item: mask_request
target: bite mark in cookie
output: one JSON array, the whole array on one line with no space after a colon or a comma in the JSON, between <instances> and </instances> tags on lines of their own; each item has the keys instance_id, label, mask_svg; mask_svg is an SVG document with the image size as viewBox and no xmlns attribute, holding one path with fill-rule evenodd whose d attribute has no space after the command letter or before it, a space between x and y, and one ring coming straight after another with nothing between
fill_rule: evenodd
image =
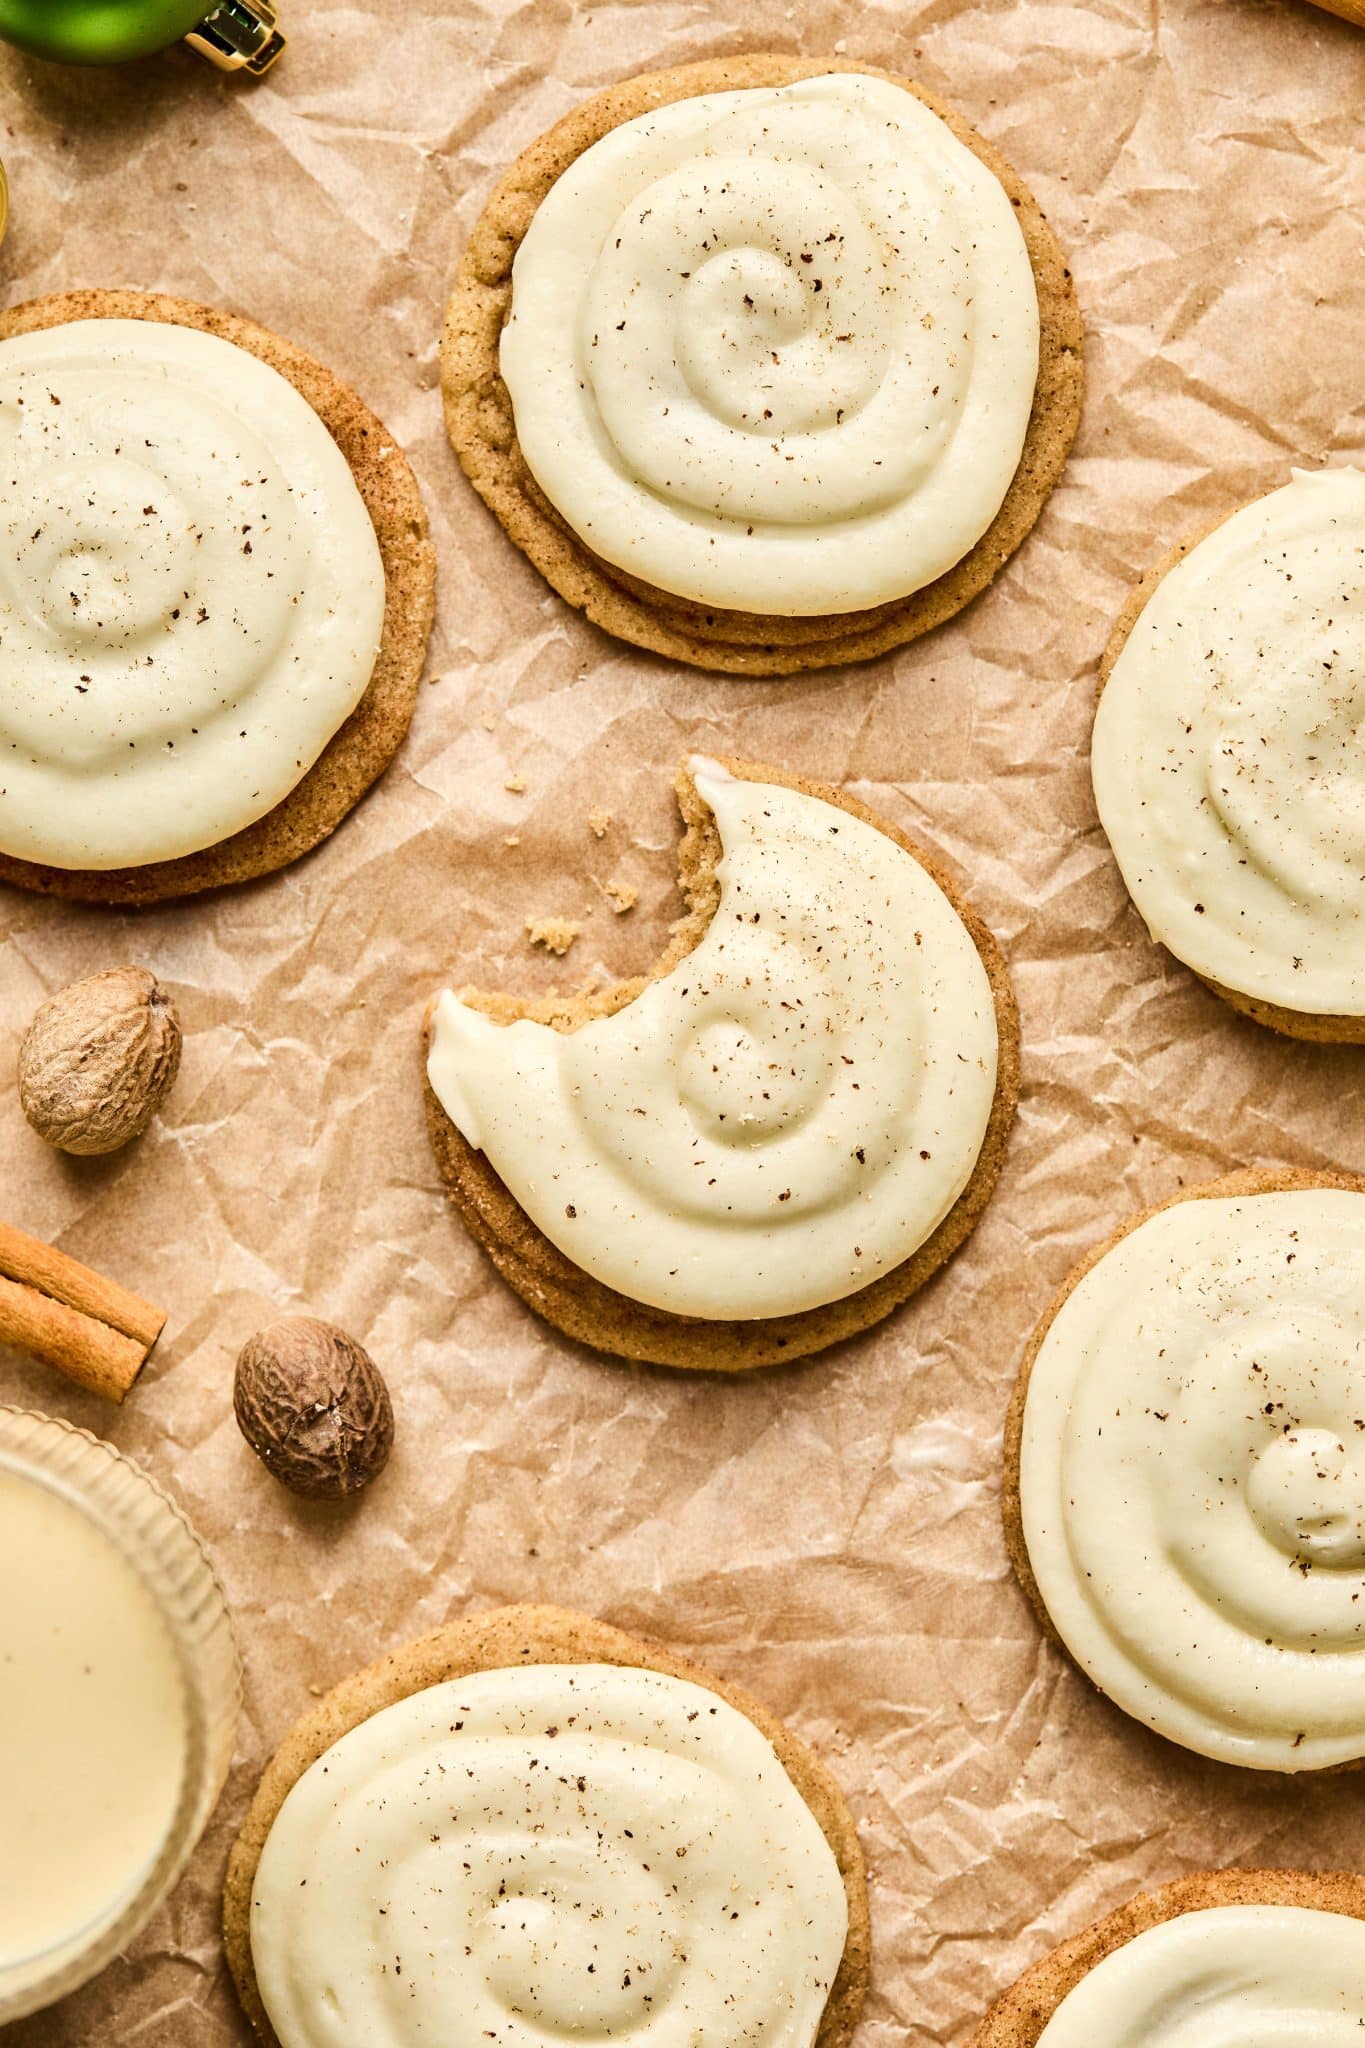
<instances>
[{"instance_id":1,"label":"bite mark in cookie","mask_svg":"<svg viewBox=\"0 0 1365 2048\"><path fill-rule=\"evenodd\" d=\"M442 996L430 1028L428 1115L443 1177L469 1227L522 1297L564 1331L620 1356L726 1371L801 1356L874 1323L921 1285L968 1235L996 1181L1017 1096L1018 1022L997 946L929 856L858 804L822 786L756 765L693 760L678 784L688 829L679 858L687 911L655 972L601 994L539 1004L471 993Z\"/></svg>"}]
</instances>

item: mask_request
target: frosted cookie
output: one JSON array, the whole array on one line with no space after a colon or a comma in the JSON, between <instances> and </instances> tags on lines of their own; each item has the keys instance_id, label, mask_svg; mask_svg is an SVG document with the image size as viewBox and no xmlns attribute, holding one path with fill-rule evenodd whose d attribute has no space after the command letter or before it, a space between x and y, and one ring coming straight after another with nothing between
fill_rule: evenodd
<instances>
[{"instance_id":1,"label":"frosted cookie","mask_svg":"<svg viewBox=\"0 0 1365 2048\"><path fill-rule=\"evenodd\" d=\"M480 2048L491 2039L537 2048L576 2038L646 2048L845 2048L862 2007L870 1948L866 1884L853 1821L833 1778L772 1715L737 1689L595 1620L547 1607L513 1607L475 1616L408 1645L334 1689L288 1736L268 1767L228 1864L224 1917L227 1955L245 2011L266 2048L421 2048Z\"/></svg>"},{"instance_id":2,"label":"frosted cookie","mask_svg":"<svg viewBox=\"0 0 1365 2048\"><path fill-rule=\"evenodd\" d=\"M905 80L866 66L761 54L692 64L630 80L587 101L523 153L494 193L462 259L447 314L441 362L448 432L464 469L509 534L557 591L609 632L680 661L746 674L776 674L873 657L950 618L991 581L1031 528L1060 473L1080 418L1081 329L1070 273L1036 203L1004 160L953 112Z\"/></svg>"},{"instance_id":3,"label":"frosted cookie","mask_svg":"<svg viewBox=\"0 0 1365 2048\"><path fill-rule=\"evenodd\" d=\"M1343 468L1294 474L1290 484L1243 508L1157 566L1133 593L1104 656L1093 744L1093 777L1099 813L1130 894L1153 936L1234 1006L1280 1032L1309 1039L1365 1043L1365 776L1359 733L1365 710L1365 471Z\"/></svg>"},{"instance_id":4,"label":"frosted cookie","mask_svg":"<svg viewBox=\"0 0 1365 2048\"><path fill-rule=\"evenodd\" d=\"M442 1177L469 1229L522 1299L565 1333L621 1357L724 1372L800 1357L872 1325L919 1288L971 1232L997 1179L1018 1095L1018 1019L997 945L928 855L849 797L762 766L694 758L678 780L685 822L679 874L687 911L653 973L599 994L540 1004L470 991L442 994L429 1021L428 1119Z\"/></svg>"},{"instance_id":5,"label":"frosted cookie","mask_svg":"<svg viewBox=\"0 0 1365 2048\"><path fill-rule=\"evenodd\" d=\"M973 2048L1179 2048L1207 2048L1236 2043L1245 2048L1354 2048L1365 2028L1365 1879L1352 1873L1232 1870L1197 1874L1141 1896L1063 1944L1024 1973L999 2000L974 2039Z\"/></svg>"},{"instance_id":6,"label":"frosted cookie","mask_svg":"<svg viewBox=\"0 0 1365 2048\"><path fill-rule=\"evenodd\" d=\"M1215 1181L1135 1219L1083 1261L1043 1320L1021 1372L1005 1436L1005 1523L1013 1562L1040 1615L1092 1681L1123 1709L1170 1740L1223 1762L1288 1773L1341 1767L1365 1759L1365 1182L1333 1174L1246 1172Z\"/></svg>"},{"instance_id":7,"label":"frosted cookie","mask_svg":"<svg viewBox=\"0 0 1365 2048\"><path fill-rule=\"evenodd\" d=\"M0 317L0 749L0 879L51 894L118 904L149 903L263 875L306 853L334 828L390 761L411 720L434 604L434 559L417 485L405 458L355 393L293 345L238 317L168 297L90 290L34 301Z\"/></svg>"}]
</instances>

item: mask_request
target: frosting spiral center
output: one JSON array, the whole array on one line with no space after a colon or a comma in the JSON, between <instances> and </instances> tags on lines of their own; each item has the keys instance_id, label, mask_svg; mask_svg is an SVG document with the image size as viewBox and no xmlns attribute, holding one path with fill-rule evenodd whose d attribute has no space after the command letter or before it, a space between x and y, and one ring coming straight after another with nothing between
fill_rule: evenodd
<instances>
[{"instance_id":1,"label":"frosting spiral center","mask_svg":"<svg viewBox=\"0 0 1365 2048\"><path fill-rule=\"evenodd\" d=\"M113 647L138 639L167 622L178 595L183 594L188 559L194 545L190 519L182 503L133 463L115 459L94 463L88 471L58 470L47 479L48 495L67 512L73 531L54 522L41 527L23 568L23 580L33 592L41 616L54 631ZM149 488L162 500L155 508L147 503Z\"/></svg>"},{"instance_id":2,"label":"frosting spiral center","mask_svg":"<svg viewBox=\"0 0 1365 2048\"><path fill-rule=\"evenodd\" d=\"M597 554L669 592L719 606L804 615L862 609L917 590L966 554L993 520L1019 462L1038 369L1038 307L1027 249L1004 188L940 118L903 87L869 75L831 75L784 87L709 95L664 106L612 130L572 163L542 202L518 252L500 358L522 449L539 485Z\"/></svg>"},{"instance_id":3,"label":"frosting spiral center","mask_svg":"<svg viewBox=\"0 0 1365 2048\"><path fill-rule=\"evenodd\" d=\"M710 403L723 425L772 440L836 425L856 411L876 387L875 367L865 354L831 345L837 295L823 292L823 282L776 249L748 246L706 257L690 279L681 298L677 323L679 360L694 396Z\"/></svg>"},{"instance_id":4,"label":"frosting spiral center","mask_svg":"<svg viewBox=\"0 0 1365 2048\"><path fill-rule=\"evenodd\" d=\"M572 1839L538 1840L529 1847L515 1836L507 1841L499 1860L514 1877L501 1877L473 1945L486 1944L484 1971L489 1992L511 2019L530 2020L549 2038L619 2040L648 2023L653 2007L664 2009L676 1993L686 1954L679 1919L662 1881L614 1843L590 1850Z\"/></svg>"},{"instance_id":5,"label":"frosting spiral center","mask_svg":"<svg viewBox=\"0 0 1365 2048\"><path fill-rule=\"evenodd\" d=\"M1266 1445L1253 1464L1248 1484L1251 1509L1261 1529L1290 1557L1306 1567L1323 1566L1358 1572L1365 1568L1365 1455L1351 1453L1338 1434L1328 1428L1292 1428Z\"/></svg>"},{"instance_id":6,"label":"frosting spiral center","mask_svg":"<svg viewBox=\"0 0 1365 2048\"><path fill-rule=\"evenodd\" d=\"M809 1057L795 1057L792 1048L781 1049L769 1036L764 1018L746 1022L734 1014L735 1005L721 1005L709 1021L698 1020L691 1035L683 1043L680 1062L680 1094L694 1120L698 1134L709 1142L735 1149L764 1146L801 1128L827 1096L832 1075L830 1059L821 1046L811 1047Z\"/></svg>"}]
</instances>

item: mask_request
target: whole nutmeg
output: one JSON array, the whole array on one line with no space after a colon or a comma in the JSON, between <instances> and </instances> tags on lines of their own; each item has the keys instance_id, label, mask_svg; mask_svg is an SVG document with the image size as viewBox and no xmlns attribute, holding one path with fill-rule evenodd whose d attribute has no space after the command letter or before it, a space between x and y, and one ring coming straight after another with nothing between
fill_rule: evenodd
<instances>
[{"instance_id":1,"label":"whole nutmeg","mask_svg":"<svg viewBox=\"0 0 1365 2048\"><path fill-rule=\"evenodd\" d=\"M357 1492L383 1471L393 1443L393 1411L385 1381L367 1352L337 1327L309 1317L284 1318L249 1338L236 1361L233 1410L244 1437L274 1476L292 1491L307 1496L341 1498Z\"/></svg>"},{"instance_id":2,"label":"whole nutmeg","mask_svg":"<svg viewBox=\"0 0 1365 2048\"><path fill-rule=\"evenodd\" d=\"M181 1062L181 1031L174 1003L152 974L140 967L124 966L73 982L56 993L36 1012L20 1048L18 1067L19 1100L30 1124L47 1142L72 1155L102 1155L120 1148L145 1130L170 1089Z\"/></svg>"}]
</instances>

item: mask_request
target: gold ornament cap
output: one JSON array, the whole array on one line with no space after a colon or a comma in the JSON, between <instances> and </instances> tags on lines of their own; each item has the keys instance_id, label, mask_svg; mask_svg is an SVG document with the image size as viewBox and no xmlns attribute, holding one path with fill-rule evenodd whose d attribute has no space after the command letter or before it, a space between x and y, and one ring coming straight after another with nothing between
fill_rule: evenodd
<instances>
[{"instance_id":1,"label":"gold ornament cap","mask_svg":"<svg viewBox=\"0 0 1365 2048\"><path fill-rule=\"evenodd\" d=\"M285 39L277 24L277 13L270 0L221 0L185 38L186 44L220 68L229 71L243 70L260 77L272 66L285 47Z\"/></svg>"}]
</instances>

